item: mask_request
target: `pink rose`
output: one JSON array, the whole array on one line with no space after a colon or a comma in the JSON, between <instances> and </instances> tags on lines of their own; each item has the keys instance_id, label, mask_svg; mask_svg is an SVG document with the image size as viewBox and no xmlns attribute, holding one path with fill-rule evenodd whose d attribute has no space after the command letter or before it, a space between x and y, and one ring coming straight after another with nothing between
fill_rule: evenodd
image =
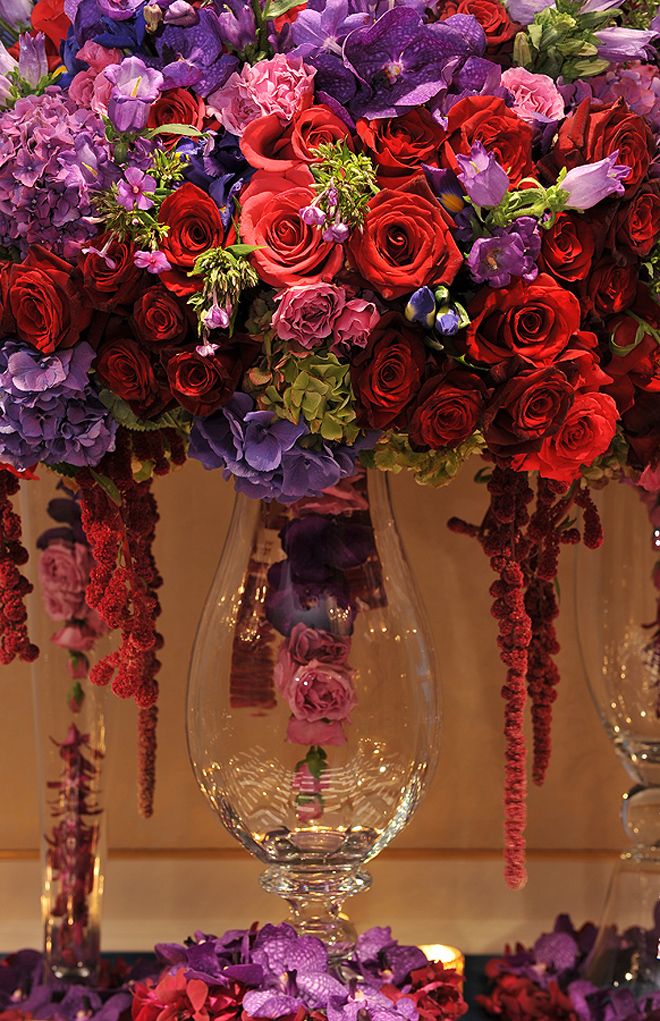
<instances>
[{"instance_id":1,"label":"pink rose","mask_svg":"<svg viewBox=\"0 0 660 1021\"><path fill-rule=\"evenodd\" d=\"M324 663L345 664L348 658L351 642L350 637L335 635L323 630L308 627L302 623L297 623L289 634L287 650L291 661L298 665L309 663L312 659Z\"/></svg>"},{"instance_id":2,"label":"pink rose","mask_svg":"<svg viewBox=\"0 0 660 1021\"><path fill-rule=\"evenodd\" d=\"M207 102L209 110L218 117L227 131L240 137L249 123L260 117L275 113L283 123L291 121L295 113L310 106L313 100L313 81L315 70L305 65L303 59L277 54L272 58L259 61L254 65L245 64L240 73L235 71L223 86L209 96Z\"/></svg>"},{"instance_id":3,"label":"pink rose","mask_svg":"<svg viewBox=\"0 0 660 1021\"><path fill-rule=\"evenodd\" d=\"M38 573L45 607L49 615L56 620L67 620L78 617L84 617L86 613L85 595L93 560L89 550L85 545L78 543L71 543L64 540L55 540L44 549L39 560Z\"/></svg>"},{"instance_id":4,"label":"pink rose","mask_svg":"<svg viewBox=\"0 0 660 1021\"><path fill-rule=\"evenodd\" d=\"M85 623L77 624L67 624L52 635L51 641L58 646L67 650L80 653L90 651L94 646L97 636L92 630L87 627Z\"/></svg>"},{"instance_id":5,"label":"pink rose","mask_svg":"<svg viewBox=\"0 0 660 1021\"><path fill-rule=\"evenodd\" d=\"M527 122L542 122L555 121L563 118L565 111L564 101L552 79L548 75L532 73L521 67L512 67L502 72L501 81L514 98L513 108L518 117Z\"/></svg>"},{"instance_id":6,"label":"pink rose","mask_svg":"<svg viewBox=\"0 0 660 1021\"><path fill-rule=\"evenodd\" d=\"M339 746L346 743L346 738L341 723L337 721L327 722L323 721L311 722L300 720L293 716L289 720L287 731L287 742L304 745Z\"/></svg>"},{"instance_id":7,"label":"pink rose","mask_svg":"<svg viewBox=\"0 0 660 1021\"><path fill-rule=\"evenodd\" d=\"M272 320L273 329L279 338L290 342L290 348L294 353L304 355L327 339L333 334L335 324L345 307L347 297L345 288L334 284L321 282L317 284L309 284L291 287L279 295L279 304Z\"/></svg>"},{"instance_id":8,"label":"pink rose","mask_svg":"<svg viewBox=\"0 0 660 1021\"><path fill-rule=\"evenodd\" d=\"M90 109L94 95L94 84L97 77L97 73L90 69L81 71L74 76L69 87L69 96L78 106L86 109Z\"/></svg>"},{"instance_id":9,"label":"pink rose","mask_svg":"<svg viewBox=\"0 0 660 1021\"><path fill-rule=\"evenodd\" d=\"M105 77L99 74L108 66L120 63L122 56L121 51L117 49L109 49L98 44L92 40L88 40L76 55L78 59L88 64L89 68L78 73L74 77L69 87L69 94L77 105L84 108L93 110L99 114L107 114L107 100L112 87Z\"/></svg>"},{"instance_id":10,"label":"pink rose","mask_svg":"<svg viewBox=\"0 0 660 1021\"><path fill-rule=\"evenodd\" d=\"M373 303L360 298L355 298L348 301L335 323L333 331L333 341L330 347L330 351L339 357L348 355L353 348L365 348L369 337L380 317L379 312Z\"/></svg>"},{"instance_id":11,"label":"pink rose","mask_svg":"<svg viewBox=\"0 0 660 1021\"><path fill-rule=\"evenodd\" d=\"M292 712L296 719L311 723L322 721L343 721L348 719L356 701L351 671L343 665L332 666L316 659L297 667L290 680L286 696Z\"/></svg>"},{"instance_id":12,"label":"pink rose","mask_svg":"<svg viewBox=\"0 0 660 1021\"><path fill-rule=\"evenodd\" d=\"M121 62L122 58L122 51L116 48L107 48L90 39L78 51L76 55L77 59L88 64L91 71L98 73L111 64L117 64Z\"/></svg>"}]
</instances>

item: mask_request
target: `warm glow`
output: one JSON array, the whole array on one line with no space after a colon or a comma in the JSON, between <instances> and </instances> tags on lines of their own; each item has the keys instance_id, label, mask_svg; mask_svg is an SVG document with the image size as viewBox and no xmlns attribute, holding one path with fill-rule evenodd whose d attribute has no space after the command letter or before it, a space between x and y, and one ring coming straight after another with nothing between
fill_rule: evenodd
<instances>
[{"instance_id":1,"label":"warm glow","mask_svg":"<svg viewBox=\"0 0 660 1021\"><path fill-rule=\"evenodd\" d=\"M420 945L420 948L430 961L441 961L445 967L455 969L460 975L464 974L465 959L464 956L458 948L446 945L438 944L432 944L428 945Z\"/></svg>"}]
</instances>

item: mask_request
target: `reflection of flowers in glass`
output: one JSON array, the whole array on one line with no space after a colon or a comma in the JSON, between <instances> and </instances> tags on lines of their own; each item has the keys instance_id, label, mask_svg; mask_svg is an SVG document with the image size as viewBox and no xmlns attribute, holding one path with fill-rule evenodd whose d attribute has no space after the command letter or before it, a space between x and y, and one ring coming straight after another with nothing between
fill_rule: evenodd
<instances>
[{"instance_id":1,"label":"reflection of flowers in glass","mask_svg":"<svg viewBox=\"0 0 660 1021\"><path fill-rule=\"evenodd\" d=\"M295 718L306 722L329 721L347 721L356 703L356 698L353 680L353 672L345 666L322 663L317 660L300 666L287 676L284 670L278 674L278 688L288 702Z\"/></svg>"},{"instance_id":2,"label":"reflection of flowers in glass","mask_svg":"<svg viewBox=\"0 0 660 1021\"><path fill-rule=\"evenodd\" d=\"M43 551L39 561L39 578L46 608L51 617L63 620L84 615L85 605L85 593L93 561L88 547L80 543L70 543L64 540L55 540Z\"/></svg>"}]
</instances>

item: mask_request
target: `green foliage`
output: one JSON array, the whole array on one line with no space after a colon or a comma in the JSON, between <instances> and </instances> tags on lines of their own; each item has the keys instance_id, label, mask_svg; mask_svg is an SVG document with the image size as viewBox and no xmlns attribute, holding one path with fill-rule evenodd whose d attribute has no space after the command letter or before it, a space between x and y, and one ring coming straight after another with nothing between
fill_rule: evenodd
<instances>
[{"instance_id":1,"label":"green foliage","mask_svg":"<svg viewBox=\"0 0 660 1021\"><path fill-rule=\"evenodd\" d=\"M344 139L334 143L324 143L312 151L319 161L310 165L310 169L314 178L317 197L315 204L326 213L328 220L345 224L352 228L361 226L365 218L369 201L379 190L376 183L376 170L370 158L365 154L352 152Z\"/></svg>"},{"instance_id":2,"label":"green foliage","mask_svg":"<svg viewBox=\"0 0 660 1021\"><path fill-rule=\"evenodd\" d=\"M484 450L486 445L482 434L478 431L457 447L417 452L412 449L405 433L388 433L380 440L374 449L361 455L361 460L366 467L398 473L404 470L410 470L419 484L438 487L448 484L456 475L467 458Z\"/></svg>"},{"instance_id":3,"label":"green foliage","mask_svg":"<svg viewBox=\"0 0 660 1021\"><path fill-rule=\"evenodd\" d=\"M188 300L197 317L200 336L206 333L205 318L214 306L233 309L232 326L239 300L244 290L257 286L259 282L258 274L249 260L249 256L258 246L236 244L225 248L216 248L210 249L197 258L190 275L204 277L202 290L193 294Z\"/></svg>"},{"instance_id":4,"label":"green foliage","mask_svg":"<svg viewBox=\"0 0 660 1021\"><path fill-rule=\"evenodd\" d=\"M546 74L556 80L561 76L566 84L575 80L600 74L609 67L609 62L598 57L598 39L595 33L613 22L621 13L618 8L581 14L581 3L574 0L556 0L556 4L537 13L532 24L517 36L514 45L514 62L534 72Z\"/></svg>"},{"instance_id":5,"label":"green foliage","mask_svg":"<svg viewBox=\"0 0 660 1021\"><path fill-rule=\"evenodd\" d=\"M166 412L157 418L149 420L142 420L137 417L125 401L107 389L102 389L99 394L99 398L119 425L131 431L142 432L155 431L166 428L172 428L183 434L187 435L191 425L191 416L182 407Z\"/></svg>"}]
</instances>

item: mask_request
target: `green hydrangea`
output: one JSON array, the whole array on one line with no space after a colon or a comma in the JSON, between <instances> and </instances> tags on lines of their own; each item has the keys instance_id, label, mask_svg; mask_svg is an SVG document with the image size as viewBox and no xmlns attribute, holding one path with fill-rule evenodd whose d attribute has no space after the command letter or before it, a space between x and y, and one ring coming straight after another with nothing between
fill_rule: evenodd
<instances>
[{"instance_id":1,"label":"green hydrangea","mask_svg":"<svg viewBox=\"0 0 660 1021\"><path fill-rule=\"evenodd\" d=\"M374 449L362 455L362 461L368 467L396 473L406 469L412 473L419 484L439 487L448 484L456 475L467 458L484 450L486 445L482 434L478 431L456 447L418 452L412 449L405 433L390 433L383 436Z\"/></svg>"}]
</instances>

